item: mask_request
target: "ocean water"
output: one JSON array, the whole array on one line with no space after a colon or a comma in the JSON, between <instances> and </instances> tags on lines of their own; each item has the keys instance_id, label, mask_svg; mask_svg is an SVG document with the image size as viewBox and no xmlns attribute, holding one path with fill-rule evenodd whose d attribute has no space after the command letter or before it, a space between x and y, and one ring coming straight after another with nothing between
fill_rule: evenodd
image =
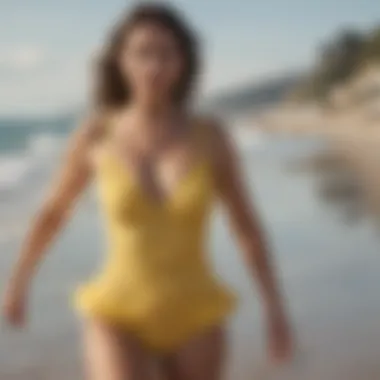
<instances>
[{"instance_id":1,"label":"ocean water","mask_svg":"<svg viewBox=\"0 0 380 380\"><path fill-rule=\"evenodd\" d=\"M230 324L231 355L227 364L226 379L241 380L259 379L328 380L376 380L380 378L378 355L380 351L380 295L380 266L378 233L368 222L354 228L343 224L334 212L318 200L314 193L317 179L309 175L296 175L287 169L289 161L306 157L323 147L324 143L313 139L292 139L288 137L270 137L247 128L247 119L232 119L233 135L240 150L245 179L268 236L298 343L297 360L286 368L272 369L265 356L265 327L256 286L251 280L223 213L217 209L212 225L210 241L210 250L216 270L240 296L242 304ZM3 325L0 331L0 380L19 379L81 379L80 323L70 305L70 298L75 287L95 270L102 256L103 245L101 221L91 191L80 204L75 216L53 247L40 270L32 291L28 326L23 331L11 331ZM27 227L45 193L47 184L57 165L72 125L62 122L41 124L26 121L11 125L8 121L0 126L0 290L4 285Z\"/></svg>"}]
</instances>

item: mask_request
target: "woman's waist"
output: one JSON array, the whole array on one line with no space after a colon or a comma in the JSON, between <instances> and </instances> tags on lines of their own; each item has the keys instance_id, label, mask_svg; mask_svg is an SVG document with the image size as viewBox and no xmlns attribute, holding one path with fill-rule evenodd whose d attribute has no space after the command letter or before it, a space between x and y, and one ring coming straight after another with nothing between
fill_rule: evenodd
<instances>
[{"instance_id":1,"label":"woman's waist","mask_svg":"<svg viewBox=\"0 0 380 380\"><path fill-rule=\"evenodd\" d=\"M229 293L228 287L211 271L204 267L196 269L191 267L186 271L182 270L172 271L149 271L147 267L141 268L138 270L131 270L131 268L123 270L110 266L106 266L90 283L103 292L107 293L111 298L116 294L125 299L129 297L138 294L148 299L153 299L164 298L168 299L180 297L204 296L208 298Z\"/></svg>"},{"instance_id":2,"label":"woman's waist","mask_svg":"<svg viewBox=\"0 0 380 380\"><path fill-rule=\"evenodd\" d=\"M183 281L187 279L191 280L197 277L208 277L212 271L207 260L207 256L203 251L197 250L189 250L175 251L171 249L163 250L159 249L153 250L133 250L130 248L124 251L119 249L107 252L104 264L100 273L108 278L121 278L130 281L135 279L139 281L149 282L168 281L179 278Z\"/></svg>"},{"instance_id":3,"label":"woman's waist","mask_svg":"<svg viewBox=\"0 0 380 380\"><path fill-rule=\"evenodd\" d=\"M205 255L206 245L202 236L188 236L180 235L173 233L171 237L166 238L142 234L113 234L108 237L106 244L106 257L108 261L117 261L120 265L145 266L149 265L158 266L164 264L170 266L171 264L181 266L181 262L189 266L193 262L203 261Z\"/></svg>"}]
</instances>

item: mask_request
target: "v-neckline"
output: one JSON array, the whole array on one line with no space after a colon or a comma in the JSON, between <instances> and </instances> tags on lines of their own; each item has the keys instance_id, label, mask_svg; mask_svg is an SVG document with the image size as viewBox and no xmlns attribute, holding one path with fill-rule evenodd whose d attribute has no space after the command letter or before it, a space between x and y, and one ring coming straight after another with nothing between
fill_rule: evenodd
<instances>
[{"instance_id":1,"label":"v-neckline","mask_svg":"<svg viewBox=\"0 0 380 380\"><path fill-rule=\"evenodd\" d=\"M128 165L123 162L122 158L117 155L113 153L112 156L120 168L123 174L124 178L126 178L131 185L135 188L139 195L143 200L151 205L162 209L170 206L178 196L182 190L190 180L197 173L204 167L205 163L205 158L199 158L193 159L193 161L180 177L176 180L171 190L166 193L161 199L151 194L144 187L142 183L136 178L137 176L133 175Z\"/></svg>"}]
</instances>

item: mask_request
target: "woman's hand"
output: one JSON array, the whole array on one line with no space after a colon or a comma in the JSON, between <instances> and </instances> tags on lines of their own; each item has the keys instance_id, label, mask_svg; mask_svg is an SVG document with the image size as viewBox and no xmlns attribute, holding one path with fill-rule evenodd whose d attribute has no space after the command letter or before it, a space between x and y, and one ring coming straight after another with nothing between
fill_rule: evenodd
<instances>
[{"instance_id":1,"label":"woman's hand","mask_svg":"<svg viewBox=\"0 0 380 380\"><path fill-rule=\"evenodd\" d=\"M268 320L268 346L270 359L276 364L281 364L289 361L293 359L294 349L294 345L292 333L290 327L286 318L282 312L276 312L274 313L270 313Z\"/></svg>"},{"instance_id":2,"label":"woman's hand","mask_svg":"<svg viewBox=\"0 0 380 380\"><path fill-rule=\"evenodd\" d=\"M24 325L26 318L26 310L27 292L25 288L23 287L11 284L6 291L5 294L2 310L4 317L8 324L14 327L20 327Z\"/></svg>"}]
</instances>

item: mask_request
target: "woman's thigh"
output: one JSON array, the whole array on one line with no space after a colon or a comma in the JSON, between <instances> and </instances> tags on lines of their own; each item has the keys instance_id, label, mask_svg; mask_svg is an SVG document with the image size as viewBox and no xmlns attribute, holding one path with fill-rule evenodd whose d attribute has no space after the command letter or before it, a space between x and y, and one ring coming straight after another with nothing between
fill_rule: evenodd
<instances>
[{"instance_id":1,"label":"woman's thigh","mask_svg":"<svg viewBox=\"0 0 380 380\"><path fill-rule=\"evenodd\" d=\"M224 327L217 327L200 336L196 337L182 348L174 355L167 360L164 364L164 369L168 380L220 380L222 377L223 366L226 354L226 333Z\"/></svg>"},{"instance_id":2,"label":"woman's thigh","mask_svg":"<svg viewBox=\"0 0 380 380\"><path fill-rule=\"evenodd\" d=\"M95 320L86 320L84 324L84 338L85 368L88 380L151 380L152 359L144 349L140 346L136 340L114 327L102 322Z\"/></svg>"}]
</instances>

